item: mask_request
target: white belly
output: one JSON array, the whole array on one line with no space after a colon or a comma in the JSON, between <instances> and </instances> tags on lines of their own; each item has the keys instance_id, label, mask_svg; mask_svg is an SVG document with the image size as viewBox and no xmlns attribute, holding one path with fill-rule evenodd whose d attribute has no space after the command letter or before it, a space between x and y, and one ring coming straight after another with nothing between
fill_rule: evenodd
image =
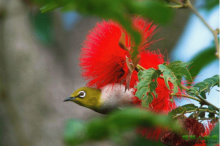
<instances>
[{"instance_id":1,"label":"white belly","mask_svg":"<svg viewBox=\"0 0 220 146\"><path fill-rule=\"evenodd\" d=\"M100 101L101 105L100 109L108 112L117 108L119 108L133 104L132 103L132 98L134 95L134 90L132 89L130 89L125 92L125 86L121 84L114 84L114 86L113 87L112 83L101 88L101 92L102 92L101 96L101 100Z\"/></svg>"}]
</instances>

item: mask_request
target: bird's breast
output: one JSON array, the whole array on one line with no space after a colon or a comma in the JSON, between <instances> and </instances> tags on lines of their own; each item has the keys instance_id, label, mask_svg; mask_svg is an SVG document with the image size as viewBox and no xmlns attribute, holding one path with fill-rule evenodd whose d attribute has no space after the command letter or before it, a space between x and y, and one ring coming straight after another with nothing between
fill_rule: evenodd
<instances>
[{"instance_id":1,"label":"bird's breast","mask_svg":"<svg viewBox=\"0 0 220 146\"><path fill-rule=\"evenodd\" d=\"M127 90L125 93L125 86L120 84L113 84L115 85L110 84L105 86L101 89L101 93L100 104L100 110L106 111L108 112L115 109L124 107L132 104L132 98L134 95L134 91L133 89Z\"/></svg>"}]
</instances>

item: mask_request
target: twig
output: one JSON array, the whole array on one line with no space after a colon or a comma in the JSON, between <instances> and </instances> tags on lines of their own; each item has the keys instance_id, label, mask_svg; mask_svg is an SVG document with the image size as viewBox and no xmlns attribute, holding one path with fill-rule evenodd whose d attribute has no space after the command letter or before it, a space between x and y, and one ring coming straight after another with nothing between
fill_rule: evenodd
<instances>
[{"instance_id":1,"label":"twig","mask_svg":"<svg viewBox=\"0 0 220 146\"><path fill-rule=\"evenodd\" d=\"M199 102L200 102L202 101L192 96L188 95L175 94L171 93L171 96L178 96L185 97L195 100Z\"/></svg>"},{"instance_id":2,"label":"twig","mask_svg":"<svg viewBox=\"0 0 220 146\"><path fill-rule=\"evenodd\" d=\"M141 70L147 70L145 68L138 64L136 65L138 66L136 66L139 72L140 69Z\"/></svg>"},{"instance_id":3,"label":"twig","mask_svg":"<svg viewBox=\"0 0 220 146\"><path fill-rule=\"evenodd\" d=\"M201 121L205 120L209 120L216 119L216 117L212 117L214 118L201 118L197 120L203 120Z\"/></svg>"},{"instance_id":4,"label":"twig","mask_svg":"<svg viewBox=\"0 0 220 146\"><path fill-rule=\"evenodd\" d=\"M182 5L182 3L176 0L168 0L171 2L175 3L179 5Z\"/></svg>"},{"instance_id":5,"label":"twig","mask_svg":"<svg viewBox=\"0 0 220 146\"><path fill-rule=\"evenodd\" d=\"M212 29L211 27L204 19L193 6L190 1L191 0L186 1L189 2L187 4L190 9L195 13L206 26L212 33L214 37L216 47L217 53L218 56L219 54L218 39L217 36L218 32Z\"/></svg>"},{"instance_id":6,"label":"twig","mask_svg":"<svg viewBox=\"0 0 220 146\"><path fill-rule=\"evenodd\" d=\"M219 34L219 29L214 30L214 29L211 28L211 27L205 20L198 12L193 6L190 1L191 0L187 0L185 4L184 2L184 4L176 0L170 0L168 1L178 4L176 5L168 5L168 7L175 8L190 8L195 15L200 19L211 32L213 34L216 48L216 54L215 54L219 59L220 57L218 37L217 35Z\"/></svg>"},{"instance_id":7,"label":"twig","mask_svg":"<svg viewBox=\"0 0 220 146\"><path fill-rule=\"evenodd\" d=\"M186 110L184 110L181 114L174 116L173 119L177 118L184 115L186 112Z\"/></svg>"},{"instance_id":8,"label":"twig","mask_svg":"<svg viewBox=\"0 0 220 146\"><path fill-rule=\"evenodd\" d=\"M183 115L187 113L195 112L199 110L200 111L212 113L217 114L216 111L211 111L208 109L200 109L198 108L194 110L190 110L186 111L188 110L182 110L184 111L179 114L173 117L174 119Z\"/></svg>"},{"instance_id":9,"label":"twig","mask_svg":"<svg viewBox=\"0 0 220 146\"><path fill-rule=\"evenodd\" d=\"M209 105L213 106L215 109L215 110L219 111L219 108L209 102L203 98L198 94L195 96L201 100L200 104L201 103L202 104ZM182 85L180 85L184 90L188 91L190 89Z\"/></svg>"},{"instance_id":10,"label":"twig","mask_svg":"<svg viewBox=\"0 0 220 146\"><path fill-rule=\"evenodd\" d=\"M206 26L211 32L213 34L216 48L216 52L217 51L215 55L219 58L219 49L218 36L217 38L218 32L217 31L212 29L211 27L205 20L198 12L193 6L190 1L191 0L187 0L187 7L191 9L197 16Z\"/></svg>"},{"instance_id":11,"label":"twig","mask_svg":"<svg viewBox=\"0 0 220 146\"><path fill-rule=\"evenodd\" d=\"M185 6L181 5L168 5L168 7L175 8L183 8Z\"/></svg>"}]
</instances>

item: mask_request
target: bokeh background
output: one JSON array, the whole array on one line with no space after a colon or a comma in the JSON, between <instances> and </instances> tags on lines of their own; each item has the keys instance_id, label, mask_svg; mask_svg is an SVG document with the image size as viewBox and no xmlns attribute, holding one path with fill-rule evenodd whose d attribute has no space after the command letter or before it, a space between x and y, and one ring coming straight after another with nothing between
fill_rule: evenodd
<instances>
[{"instance_id":1,"label":"bokeh background","mask_svg":"<svg viewBox=\"0 0 220 146\"><path fill-rule=\"evenodd\" d=\"M85 85L84 81L80 76L80 70L78 58L82 44L85 39L87 33L101 20L97 18L88 16L83 16L76 12L60 12L59 9L46 13L41 14L39 7L33 6L29 0L0 0L0 146L17 146L21 145L42 146L63 146L63 131L66 120L72 118L87 120L102 116L99 114L70 102L61 102L67 97L77 88ZM174 17L171 22L165 25L157 25L160 30L153 38L154 40L164 38L152 45L149 49L154 50L160 49L168 61L169 60L191 61L198 53L207 49L213 49L213 37L211 33L198 18L187 9L176 9ZM208 8L206 6L208 0L194 0L192 1L201 14L213 28L219 27L219 5L215 4ZM198 82L219 73L219 62L214 55L208 55L207 57L200 59L203 66L197 75L195 82ZM208 97L209 101L219 107L219 94L214 88ZM83 144L85 145L108 146L116 144L110 141L103 141L96 143ZM208 63L203 63L210 56L212 57ZM186 102L178 102L179 106Z\"/></svg>"}]
</instances>

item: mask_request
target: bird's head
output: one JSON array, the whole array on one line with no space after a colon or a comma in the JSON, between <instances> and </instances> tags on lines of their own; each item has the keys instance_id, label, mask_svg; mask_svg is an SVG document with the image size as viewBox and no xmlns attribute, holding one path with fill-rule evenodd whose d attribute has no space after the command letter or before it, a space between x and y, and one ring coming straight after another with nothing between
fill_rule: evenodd
<instances>
[{"instance_id":1,"label":"bird's head","mask_svg":"<svg viewBox=\"0 0 220 146\"><path fill-rule=\"evenodd\" d=\"M100 106L101 91L102 90L93 88L87 87L82 87L73 92L73 94L69 97L64 100L64 102L69 101L75 102L76 103L82 106L89 108L93 110L97 110Z\"/></svg>"}]
</instances>

